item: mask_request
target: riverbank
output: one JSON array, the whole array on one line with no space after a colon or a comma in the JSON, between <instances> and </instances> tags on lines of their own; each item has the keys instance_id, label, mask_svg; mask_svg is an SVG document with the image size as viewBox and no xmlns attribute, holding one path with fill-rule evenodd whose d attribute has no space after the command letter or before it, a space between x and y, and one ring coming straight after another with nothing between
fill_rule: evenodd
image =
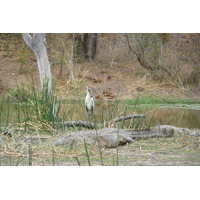
<instances>
[{"instance_id":1,"label":"riverbank","mask_svg":"<svg viewBox=\"0 0 200 200\"><path fill-rule=\"evenodd\" d=\"M36 145L18 144L13 140L9 140L6 144L1 144L0 159L0 166L49 166L89 166L87 165L96 166L170 166L200 166L200 154L199 137L185 136L183 137L161 138L152 138L145 140L137 140L127 145L121 146L117 148L105 148L101 149L101 155L98 147L93 145L87 145L87 152L84 145L79 145L75 150L71 147L62 147L48 146L44 144ZM44 138L49 136L42 135Z\"/></svg>"}]
</instances>

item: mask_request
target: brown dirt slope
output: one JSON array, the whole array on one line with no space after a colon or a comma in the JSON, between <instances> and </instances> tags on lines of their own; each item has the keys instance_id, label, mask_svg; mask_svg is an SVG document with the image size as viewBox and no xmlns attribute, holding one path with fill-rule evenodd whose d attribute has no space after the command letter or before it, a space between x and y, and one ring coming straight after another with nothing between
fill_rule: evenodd
<instances>
[{"instance_id":1,"label":"brown dirt slope","mask_svg":"<svg viewBox=\"0 0 200 200\"><path fill-rule=\"evenodd\" d=\"M84 96L86 86L91 86L96 99L114 99L116 96L121 99L130 99L139 95L142 96L153 96L151 95L161 96L164 98L180 98L199 99L200 95L200 91L195 89L195 90L184 88L176 87L175 84L165 81L162 83L155 81L146 73L136 73L136 68L138 68L138 64L134 60L130 61L122 61L118 62L113 65L109 65L105 62L88 62L76 63L75 70L75 77L73 81L70 81L68 69L64 67L62 76L60 76L60 66L54 57L53 59L52 53L49 53L49 58L52 65L52 73L57 85L60 89L60 97L64 99L82 97ZM15 40L16 41L10 43L9 51L8 52L1 42L0 61L0 94L10 88L14 88L23 84L30 82L32 75L38 79L37 63L34 55L26 46L19 34ZM7 40L12 42L12 37L8 36Z\"/></svg>"}]
</instances>

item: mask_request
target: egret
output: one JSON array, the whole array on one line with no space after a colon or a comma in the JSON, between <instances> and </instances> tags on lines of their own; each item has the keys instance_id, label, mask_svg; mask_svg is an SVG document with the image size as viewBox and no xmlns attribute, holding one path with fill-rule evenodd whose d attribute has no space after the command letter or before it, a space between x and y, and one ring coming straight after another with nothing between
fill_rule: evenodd
<instances>
[{"instance_id":1,"label":"egret","mask_svg":"<svg viewBox=\"0 0 200 200\"><path fill-rule=\"evenodd\" d=\"M85 104L86 110L90 118L92 115L94 110L95 104L93 96L91 92L91 88L89 87L87 87L87 92L85 100Z\"/></svg>"}]
</instances>

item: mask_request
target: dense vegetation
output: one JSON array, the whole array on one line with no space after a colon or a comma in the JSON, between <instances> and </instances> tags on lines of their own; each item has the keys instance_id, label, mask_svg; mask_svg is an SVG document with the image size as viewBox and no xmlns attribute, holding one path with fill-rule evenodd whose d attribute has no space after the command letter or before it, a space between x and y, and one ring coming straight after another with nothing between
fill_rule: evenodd
<instances>
[{"instance_id":1,"label":"dense vegetation","mask_svg":"<svg viewBox=\"0 0 200 200\"><path fill-rule=\"evenodd\" d=\"M179 87L190 87L199 85L200 75L200 34L158 34L154 33L114 34L75 34L46 34L48 52L49 54L49 58L53 68L56 68L56 74L70 82L74 82L80 74L77 67L81 64L85 64L88 62L92 62L101 68L101 66L114 67L120 67L122 64L134 70L133 76L141 77L145 74L155 81L167 81ZM23 41L21 34L0 34L0 49L5 57L16 57L19 64L18 71L19 74L28 73L32 72L30 68L25 67L35 61L31 52Z\"/></svg>"},{"instance_id":2,"label":"dense vegetation","mask_svg":"<svg viewBox=\"0 0 200 200\"><path fill-rule=\"evenodd\" d=\"M21 34L0 34L0 118L1 124L0 133L10 133L14 136L10 138L3 134L2 141L7 141L0 144L0 165L78 165L156 165L199 165L199 138L185 137L144 141L137 141L129 146L123 147L118 147L114 150L109 150L84 143L77 148L47 146L43 140L65 134L81 128L73 127L66 127L63 122L74 120L83 120L96 123L100 123L107 127L110 120L118 116L128 115L136 112L146 114L148 108L136 109L141 104L160 104L165 103L176 104L199 103L198 95L200 91L200 34L158 34L154 33L126 34L77 34L46 34L46 45L51 66L54 86L52 95L48 95L48 89L45 85L42 91L40 90L37 63L36 57L24 42ZM89 120L84 109L85 86L91 85L95 92L96 104L95 116ZM138 119L116 125L119 128L145 128L151 126L156 110L147 112L149 120ZM21 143L22 138L39 138L41 146L34 144ZM149 160L149 152L154 157L159 155L162 162L153 161ZM171 152L179 158L180 162L174 163L171 157ZM182 98L177 89L181 89L187 98ZM170 97L163 96L166 92L171 93ZM197 94L197 98L193 98L190 92ZM197 113L195 113L192 119L196 119ZM157 125L161 122L154 120ZM148 93L152 89L154 93ZM181 105L184 109L187 105ZM178 115L179 120L183 119ZM190 154L194 155L191 159ZM122 104L120 100L124 100Z\"/></svg>"}]
</instances>

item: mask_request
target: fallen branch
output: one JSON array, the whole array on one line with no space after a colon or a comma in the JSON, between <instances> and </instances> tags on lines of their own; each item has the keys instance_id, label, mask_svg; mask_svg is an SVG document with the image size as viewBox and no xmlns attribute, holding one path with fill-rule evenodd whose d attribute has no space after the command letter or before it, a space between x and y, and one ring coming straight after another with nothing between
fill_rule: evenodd
<instances>
[{"instance_id":1,"label":"fallen branch","mask_svg":"<svg viewBox=\"0 0 200 200\"><path fill-rule=\"evenodd\" d=\"M101 125L102 124L97 124L92 122L84 121L65 121L64 124L65 126L70 127L78 127L76 126L81 127L94 129L96 127L100 127Z\"/></svg>"},{"instance_id":2,"label":"fallen branch","mask_svg":"<svg viewBox=\"0 0 200 200\"><path fill-rule=\"evenodd\" d=\"M104 125L105 124L101 124L85 121L65 121L64 124L65 126L70 127L81 127L93 129L96 128L94 127L98 128ZM108 123L118 122L123 121L130 119L139 118L144 118L147 116L143 114L133 114L135 115L122 116L118 118L113 119L109 122Z\"/></svg>"},{"instance_id":3,"label":"fallen branch","mask_svg":"<svg viewBox=\"0 0 200 200\"><path fill-rule=\"evenodd\" d=\"M147 116L143 114L135 114L136 115L121 116L123 117L116 118L111 120L110 122L117 122L126 120L130 119L139 118L144 118Z\"/></svg>"}]
</instances>

